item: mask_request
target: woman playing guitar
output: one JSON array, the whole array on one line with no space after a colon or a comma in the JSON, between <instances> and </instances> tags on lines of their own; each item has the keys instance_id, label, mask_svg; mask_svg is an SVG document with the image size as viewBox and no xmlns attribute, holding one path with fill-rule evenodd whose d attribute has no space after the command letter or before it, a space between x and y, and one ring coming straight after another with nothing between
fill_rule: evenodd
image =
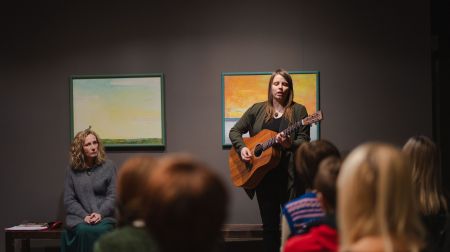
<instances>
[{"instance_id":1,"label":"woman playing guitar","mask_svg":"<svg viewBox=\"0 0 450 252\"><path fill-rule=\"evenodd\" d=\"M268 84L268 97L267 101L254 104L249 108L231 130L229 136L234 148L240 156L243 162L251 163L255 157L255 153L245 144L242 135L249 131L250 136L255 137L260 131L267 130L278 132L275 137L275 144L273 148L279 149L281 155L280 160L274 168L267 172L254 189L245 188L251 199L256 191L256 193L263 226L264 250L272 252L279 251L280 245L280 207L290 199L294 198L298 194L303 192L294 192L294 185L295 171L293 158L295 151L300 144L310 140L309 133L309 125L302 125L294 130L290 134L280 133L293 124L300 121L308 116L305 106L293 101L294 93L292 79L288 72L282 69L278 69L272 75Z\"/></svg>"}]
</instances>

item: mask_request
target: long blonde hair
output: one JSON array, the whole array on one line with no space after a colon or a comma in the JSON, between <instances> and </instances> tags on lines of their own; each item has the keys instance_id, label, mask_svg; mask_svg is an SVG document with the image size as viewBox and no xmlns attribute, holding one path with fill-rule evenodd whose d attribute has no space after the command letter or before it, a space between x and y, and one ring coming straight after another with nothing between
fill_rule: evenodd
<instances>
[{"instance_id":1,"label":"long blonde hair","mask_svg":"<svg viewBox=\"0 0 450 252\"><path fill-rule=\"evenodd\" d=\"M416 192L418 193L419 209L422 214L427 215L437 214L441 211L447 211L448 208L446 199L443 193L441 177L441 171L438 148L432 140L425 136L415 136L410 138L405 144L402 151L408 156L412 170L412 179L413 183L416 187Z\"/></svg>"},{"instance_id":2,"label":"long blonde hair","mask_svg":"<svg viewBox=\"0 0 450 252\"><path fill-rule=\"evenodd\" d=\"M275 113L275 110L273 106L273 95L271 89L272 84L274 79L276 75L280 75L281 76L287 81L288 85L288 91L289 93L287 99L283 105L285 109L283 116L284 117L291 123L293 123L293 111L292 106L294 103L293 99L294 97L293 83L292 78L288 72L282 69L277 69L276 71L272 73L271 77L268 84L268 97L265 108L265 114L264 121L267 122L273 118Z\"/></svg>"},{"instance_id":3,"label":"long blonde hair","mask_svg":"<svg viewBox=\"0 0 450 252\"><path fill-rule=\"evenodd\" d=\"M348 250L350 246L354 244L363 238L370 236L380 237L384 242L384 251L391 252L404 248L408 251L419 251L423 245L422 241L424 232L418 213L411 180L411 173L405 158L399 149L387 144L377 143L368 143L360 146L351 152L344 162L338 180L338 211L341 245L341 251Z\"/></svg>"},{"instance_id":4,"label":"long blonde hair","mask_svg":"<svg viewBox=\"0 0 450 252\"><path fill-rule=\"evenodd\" d=\"M85 161L85 156L83 147L86 137L91 134L95 136L97 140L98 144L98 154L95 160L95 165L100 165L104 163L106 159L106 156L103 144L97 133L95 132L89 127L88 129L78 132L75 137L71 145L70 154L70 165L72 169L81 171L89 168Z\"/></svg>"}]
</instances>

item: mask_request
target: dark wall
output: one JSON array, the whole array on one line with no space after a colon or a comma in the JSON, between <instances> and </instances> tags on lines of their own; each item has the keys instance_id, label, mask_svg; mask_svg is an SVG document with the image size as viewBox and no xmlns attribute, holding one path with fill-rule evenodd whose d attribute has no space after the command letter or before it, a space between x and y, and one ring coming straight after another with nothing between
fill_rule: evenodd
<instances>
[{"instance_id":1,"label":"dark wall","mask_svg":"<svg viewBox=\"0 0 450 252\"><path fill-rule=\"evenodd\" d=\"M1 100L1 128L4 135L1 147L0 190L1 207L0 228L11 226L26 220L46 221L62 218L61 197L70 141L69 75L164 73L167 145L165 151L139 150L109 151L107 155L119 165L132 154L141 153L158 156L164 153L190 152L212 165L228 184L233 197L228 223L260 223L256 201L250 201L242 190L231 187L227 163L228 150L221 148L221 102L220 73L240 71L272 71L279 67L289 70L319 70L321 75L320 92L320 105L325 114L321 127L321 136L334 142L343 152L347 152L360 143L371 140L387 141L397 145L403 144L409 136L418 133L432 135L432 103L429 1L298 1L187 1L177 4L166 1L90 3L59 1L55 4L36 3L24 6L3 7L0 68Z\"/></svg>"},{"instance_id":2,"label":"dark wall","mask_svg":"<svg viewBox=\"0 0 450 252\"><path fill-rule=\"evenodd\" d=\"M450 9L449 2L444 0L433 0L431 6L432 20L432 69L433 93L433 109L434 123L433 133L439 145L441 152L443 172L443 185L450 196L450 183L446 182L450 180L450 154L450 130L449 132L450 124L448 118L450 111L450 101L448 98L450 78Z\"/></svg>"}]
</instances>

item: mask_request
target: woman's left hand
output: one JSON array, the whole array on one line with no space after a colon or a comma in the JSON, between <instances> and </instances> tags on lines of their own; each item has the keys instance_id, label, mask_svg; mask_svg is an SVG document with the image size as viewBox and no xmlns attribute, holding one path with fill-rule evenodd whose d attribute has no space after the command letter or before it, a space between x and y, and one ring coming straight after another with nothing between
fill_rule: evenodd
<instances>
[{"instance_id":1,"label":"woman's left hand","mask_svg":"<svg viewBox=\"0 0 450 252\"><path fill-rule=\"evenodd\" d=\"M276 136L276 142L280 144L283 148L288 149L291 147L292 143L291 139L290 139L289 135L285 135L282 131L282 133L278 133Z\"/></svg>"},{"instance_id":2,"label":"woman's left hand","mask_svg":"<svg viewBox=\"0 0 450 252\"><path fill-rule=\"evenodd\" d=\"M96 224L101 221L102 217L100 214L96 213L92 213L91 216L91 224Z\"/></svg>"}]
</instances>

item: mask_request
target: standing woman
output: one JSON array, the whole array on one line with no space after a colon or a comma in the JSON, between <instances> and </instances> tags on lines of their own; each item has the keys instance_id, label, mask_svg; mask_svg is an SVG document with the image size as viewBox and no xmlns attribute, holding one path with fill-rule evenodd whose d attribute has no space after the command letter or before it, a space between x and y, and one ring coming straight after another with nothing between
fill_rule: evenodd
<instances>
[{"instance_id":1,"label":"standing woman","mask_svg":"<svg viewBox=\"0 0 450 252\"><path fill-rule=\"evenodd\" d=\"M67 229L63 232L62 237L61 251L92 251L94 242L103 234L113 229L115 222L114 216L115 204L115 188L116 166L112 161L107 160L102 142L96 133L89 128L78 133L75 137L72 144L70 154L70 164L66 175L64 193L64 203L66 211L66 223Z\"/></svg>"},{"instance_id":2,"label":"standing woman","mask_svg":"<svg viewBox=\"0 0 450 252\"><path fill-rule=\"evenodd\" d=\"M280 133L276 135L276 140L278 144L273 147L281 149L281 160L277 167L268 172L256 188L256 193L263 226L263 234L265 251L279 251L280 245L280 207L290 199L295 197L297 193L304 193L294 191L294 183L295 173L293 157L296 149L301 143L309 141L309 126L302 126L289 135L285 135ZM232 143L235 148L240 154L243 161L248 162L252 159L252 154L250 150L243 141L242 135L248 131L252 137L264 129L268 129L277 132L281 132L292 124L301 120L308 116L305 106L304 106L293 101L294 94L292 77L284 70L278 69L271 76L268 86L268 97L267 101L257 103L251 106L231 129L229 135ZM247 191L251 199L254 195L254 190Z\"/></svg>"}]
</instances>

